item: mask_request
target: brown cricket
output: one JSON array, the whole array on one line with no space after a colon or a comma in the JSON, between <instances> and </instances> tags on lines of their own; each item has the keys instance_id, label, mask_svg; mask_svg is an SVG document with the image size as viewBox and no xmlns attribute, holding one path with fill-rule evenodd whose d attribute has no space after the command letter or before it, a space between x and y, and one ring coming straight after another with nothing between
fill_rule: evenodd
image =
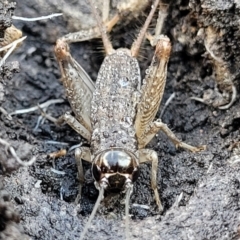
<instances>
[{"instance_id":1,"label":"brown cricket","mask_svg":"<svg viewBox=\"0 0 240 240\"><path fill-rule=\"evenodd\" d=\"M55 47L55 52L61 71L63 84L69 101L76 117L66 114L60 118L67 123L83 137L89 141L90 147L81 147L76 150L75 155L78 168L80 184L80 197L84 176L81 159L92 163L92 171L96 187L99 191L99 196L91 215L81 235L82 240L87 231L107 188L116 188L126 191L126 238L129 239L128 223L129 219L129 201L133 187L133 183L137 180L139 173L139 164L152 161L151 184L159 211L163 210L157 187L157 177L158 157L155 151L145 147L161 129L176 146L195 152L203 150L205 146L194 147L183 142L176 137L166 124L162 123L160 119L154 120L164 92L167 72L167 65L171 50L171 44L168 37L161 35L153 36L156 48L151 64L147 70L145 77L142 82L137 57L140 47L152 18L159 4L159 0L154 1L150 12L137 38L132 45L131 49L114 49L107 35L109 23L119 19L117 15L108 22L103 23L92 0L89 2L99 28L90 29L88 33L84 31L67 35L58 40ZM93 36L93 32L101 34L106 55L100 69L95 84L80 65L74 60L69 51L68 43L84 40Z\"/></svg>"}]
</instances>

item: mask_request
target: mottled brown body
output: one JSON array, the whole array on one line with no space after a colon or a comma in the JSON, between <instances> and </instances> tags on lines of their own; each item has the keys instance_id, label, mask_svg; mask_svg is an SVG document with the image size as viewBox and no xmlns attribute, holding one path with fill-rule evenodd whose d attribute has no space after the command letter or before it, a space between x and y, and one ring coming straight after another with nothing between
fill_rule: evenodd
<instances>
[{"instance_id":1,"label":"mottled brown body","mask_svg":"<svg viewBox=\"0 0 240 240\"><path fill-rule=\"evenodd\" d=\"M136 108L136 97L140 95L140 86L141 82L139 65L137 60L129 55L130 51L127 49L118 49L112 54L106 57L99 71L96 83L96 89L93 96L91 107L91 121L93 130L91 142L91 148L93 155L95 155L104 150L115 147L121 147L133 152L137 150L136 132L134 127L134 123L137 109Z\"/></svg>"}]
</instances>

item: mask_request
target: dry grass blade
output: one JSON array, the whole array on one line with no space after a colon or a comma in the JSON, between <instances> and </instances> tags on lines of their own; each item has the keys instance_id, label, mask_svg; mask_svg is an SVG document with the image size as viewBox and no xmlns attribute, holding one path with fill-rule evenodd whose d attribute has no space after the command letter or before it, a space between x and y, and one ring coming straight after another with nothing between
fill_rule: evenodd
<instances>
[{"instance_id":1,"label":"dry grass blade","mask_svg":"<svg viewBox=\"0 0 240 240\"><path fill-rule=\"evenodd\" d=\"M1 48L0 47L0 52L5 50L8 49L9 49L2 59L1 59L0 63L0 67L4 64L6 60L17 46L17 45L25 39L26 39L26 35L25 37L23 37L19 39L14 41L6 46L5 46Z\"/></svg>"},{"instance_id":2,"label":"dry grass blade","mask_svg":"<svg viewBox=\"0 0 240 240\"><path fill-rule=\"evenodd\" d=\"M0 138L0 144L4 145L6 147L6 151L7 149L19 164L25 167L31 166L36 160L36 157L35 156L33 157L27 162L22 161L18 156L14 149L7 141Z\"/></svg>"},{"instance_id":3,"label":"dry grass blade","mask_svg":"<svg viewBox=\"0 0 240 240\"><path fill-rule=\"evenodd\" d=\"M37 21L41 20L50 19L54 17L62 16L64 14L60 13L56 13L52 14L45 16L38 17L34 18L30 18L22 17L15 16L11 17L15 20L28 21Z\"/></svg>"},{"instance_id":4,"label":"dry grass blade","mask_svg":"<svg viewBox=\"0 0 240 240\"><path fill-rule=\"evenodd\" d=\"M39 107L44 109L45 108L46 108L52 104L61 103L65 101L62 99L53 99L55 100L50 100L38 105L27 109L23 109L17 110L9 114L12 115L10 116L15 115L22 114L32 112L40 109L39 108Z\"/></svg>"}]
</instances>

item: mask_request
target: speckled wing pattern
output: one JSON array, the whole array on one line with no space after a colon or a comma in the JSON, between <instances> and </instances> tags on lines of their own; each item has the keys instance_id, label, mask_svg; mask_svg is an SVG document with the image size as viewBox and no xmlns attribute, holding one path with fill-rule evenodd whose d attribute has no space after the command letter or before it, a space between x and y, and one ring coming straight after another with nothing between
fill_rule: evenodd
<instances>
[{"instance_id":1,"label":"speckled wing pattern","mask_svg":"<svg viewBox=\"0 0 240 240\"><path fill-rule=\"evenodd\" d=\"M138 63L136 59L130 56L129 50L125 49L119 49L113 54L106 56L98 74L98 77L96 83L96 90L95 90L91 107L91 116L93 131L91 144L94 154L107 149L115 147L120 147L131 151L135 151L137 147L137 144L135 136L134 122L136 114L136 103L134 96L138 93L139 95L140 85L140 71Z\"/></svg>"}]
</instances>

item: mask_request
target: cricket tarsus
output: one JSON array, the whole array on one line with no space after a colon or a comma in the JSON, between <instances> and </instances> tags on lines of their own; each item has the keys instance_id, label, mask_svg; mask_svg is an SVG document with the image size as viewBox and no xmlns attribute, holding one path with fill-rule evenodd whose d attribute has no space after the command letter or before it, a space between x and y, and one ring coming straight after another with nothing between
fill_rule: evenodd
<instances>
[{"instance_id":1,"label":"cricket tarsus","mask_svg":"<svg viewBox=\"0 0 240 240\"><path fill-rule=\"evenodd\" d=\"M90 147L81 147L76 150L76 159L78 167L80 181L83 182L83 171L81 163L82 159L92 163L92 171L96 187L99 191L99 196L87 223L81 235L81 240L84 238L100 204L105 188L115 188L126 191L126 203L125 207L126 221L126 238L130 240L129 221L129 204L133 186L139 175L139 165L146 162L152 162L151 184L159 211L162 212L163 208L157 187L158 155L156 151L144 148L161 129L176 146L195 152L205 149L201 147L194 147L179 140L167 126L159 120L154 121L164 92L167 73L167 65L171 50L171 46L169 38L165 36L155 36L156 42L156 50L151 64L147 71L142 85L139 64L136 57L154 13L159 4L159 0L155 0L145 23L131 49L121 48L113 51L112 45L107 35L107 29L97 12L93 0L89 0L94 15L95 15L107 55L104 60L98 73L97 79L95 84L77 62L72 57L67 43L75 42L79 35L79 41L85 39L81 33L73 34L59 40L55 49L62 75L62 80L70 103L76 118L69 115L63 119L81 135L88 140ZM117 22L119 18L115 18L113 25ZM159 21L161 26L164 21ZM105 12L102 17L106 18Z\"/></svg>"}]
</instances>

